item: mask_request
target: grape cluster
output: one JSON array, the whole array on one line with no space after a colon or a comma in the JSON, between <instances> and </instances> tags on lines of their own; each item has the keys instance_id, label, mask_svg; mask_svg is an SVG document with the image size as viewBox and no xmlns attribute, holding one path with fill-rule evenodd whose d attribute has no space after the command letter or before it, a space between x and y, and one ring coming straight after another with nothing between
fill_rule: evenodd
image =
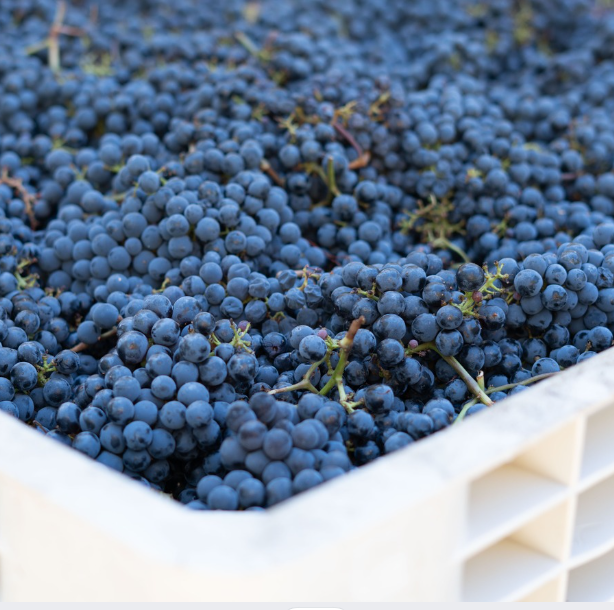
<instances>
[{"instance_id":1,"label":"grape cluster","mask_svg":"<svg viewBox=\"0 0 614 610\"><path fill-rule=\"evenodd\" d=\"M229 0L221 4L155 0L120 1L4 0L0 16L0 344L0 409L44 434L195 509L260 510L436 432L612 346L614 326L614 103L613 10L598 0L451 1L314 0L307 9L295 0Z\"/></svg>"}]
</instances>

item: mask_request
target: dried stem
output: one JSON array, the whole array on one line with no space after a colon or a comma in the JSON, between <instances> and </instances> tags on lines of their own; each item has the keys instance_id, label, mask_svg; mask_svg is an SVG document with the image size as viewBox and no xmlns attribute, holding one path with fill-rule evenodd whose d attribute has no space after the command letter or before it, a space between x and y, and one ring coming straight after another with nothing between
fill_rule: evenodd
<instances>
[{"instance_id":1,"label":"dried stem","mask_svg":"<svg viewBox=\"0 0 614 610\"><path fill-rule=\"evenodd\" d=\"M14 190L24 203L26 214L30 220L31 228L35 230L38 226L33 207L36 200L36 195L32 194L25 188L21 179L17 178L13 178L9 176L7 168L3 167L0 176L0 183L5 184Z\"/></svg>"},{"instance_id":2,"label":"dried stem","mask_svg":"<svg viewBox=\"0 0 614 610\"><path fill-rule=\"evenodd\" d=\"M266 159L263 159L260 166L263 172L270 176L277 185L281 186L285 186L285 180L279 176Z\"/></svg>"},{"instance_id":3,"label":"dried stem","mask_svg":"<svg viewBox=\"0 0 614 610\"><path fill-rule=\"evenodd\" d=\"M359 158L363 154L363 150L346 128L338 122L336 121L331 124L335 130L338 131L341 136L345 138L350 145L354 148Z\"/></svg>"},{"instance_id":4,"label":"dried stem","mask_svg":"<svg viewBox=\"0 0 614 610\"><path fill-rule=\"evenodd\" d=\"M71 348L71 351L76 352L81 352L92 346L84 342L81 342ZM117 334L117 327L114 328L100 335L99 340L103 340L111 337Z\"/></svg>"}]
</instances>

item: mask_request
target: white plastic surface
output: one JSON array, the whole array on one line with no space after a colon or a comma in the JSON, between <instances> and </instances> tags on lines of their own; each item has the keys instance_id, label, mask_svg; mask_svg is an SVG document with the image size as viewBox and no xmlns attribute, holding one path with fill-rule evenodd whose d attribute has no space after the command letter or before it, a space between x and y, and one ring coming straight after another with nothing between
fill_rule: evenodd
<instances>
[{"instance_id":1,"label":"white plastic surface","mask_svg":"<svg viewBox=\"0 0 614 610\"><path fill-rule=\"evenodd\" d=\"M261 602L402 601L607 601L614 596L614 352L610 350L443 432L262 513L193 512L50 440L10 417L0 414L0 597L5 601L257 601Z\"/></svg>"}]
</instances>

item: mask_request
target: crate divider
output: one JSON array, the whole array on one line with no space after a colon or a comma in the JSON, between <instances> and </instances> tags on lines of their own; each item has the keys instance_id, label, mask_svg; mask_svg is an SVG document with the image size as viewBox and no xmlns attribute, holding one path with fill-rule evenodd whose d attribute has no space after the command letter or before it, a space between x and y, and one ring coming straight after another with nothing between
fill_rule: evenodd
<instances>
[{"instance_id":1,"label":"crate divider","mask_svg":"<svg viewBox=\"0 0 614 610\"><path fill-rule=\"evenodd\" d=\"M512 601L529 593L557 576L560 570L560 564L554 559L507 537L469 560L465 566L463 596L463 601L473 602L486 601Z\"/></svg>"},{"instance_id":2,"label":"crate divider","mask_svg":"<svg viewBox=\"0 0 614 610\"><path fill-rule=\"evenodd\" d=\"M579 496L574 531L572 551L572 562L576 563L585 562L592 558L605 553L614 547L614 475L583 491Z\"/></svg>"},{"instance_id":3,"label":"crate divider","mask_svg":"<svg viewBox=\"0 0 614 610\"><path fill-rule=\"evenodd\" d=\"M580 486L587 487L609 476L614 473L614 444L612 440L614 436L614 406L609 406L589 415L586 425L586 433L581 470Z\"/></svg>"},{"instance_id":4,"label":"crate divider","mask_svg":"<svg viewBox=\"0 0 614 610\"><path fill-rule=\"evenodd\" d=\"M515 462L501 467L472 483L469 495L467 538L465 548L465 555L471 555L495 540L500 539L554 505L566 496L567 488L563 485L519 466Z\"/></svg>"},{"instance_id":5,"label":"crate divider","mask_svg":"<svg viewBox=\"0 0 614 610\"><path fill-rule=\"evenodd\" d=\"M575 602L579 601L586 602L595 602L612 601L614 598L614 550L603 555L571 570L569 577L568 590L566 601Z\"/></svg>"},{"instance_id":6,"label":"crate divider","mask_svg":"<svg viewBox=\"0 0 614 610\"><path fill-rule=\"evenodd\" d=\"M530 592L522 597L513 601L524 602L561 602L565 601L566 573L562 572L557 576L534 589Z\"/></svg>"}]
</instances>

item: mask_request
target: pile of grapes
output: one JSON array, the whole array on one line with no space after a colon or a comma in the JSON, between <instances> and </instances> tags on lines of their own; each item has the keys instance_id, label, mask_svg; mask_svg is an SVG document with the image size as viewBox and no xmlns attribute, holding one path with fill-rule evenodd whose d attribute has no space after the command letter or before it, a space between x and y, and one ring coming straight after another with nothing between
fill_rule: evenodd
<instances>
[{"instance_id":1,"label":"pile of grapes","mask_svg":"<svg viewBox=\"0 0 614 610\"><path fill-rule=\"evenodd\" d=\"M226 0L217 3L194 0L1 0L0 27L0 409L39 432L194 509L261 510L452 425L612 346L614 323L614 11L606 0Z\"/></svg>"}]
</instances>

